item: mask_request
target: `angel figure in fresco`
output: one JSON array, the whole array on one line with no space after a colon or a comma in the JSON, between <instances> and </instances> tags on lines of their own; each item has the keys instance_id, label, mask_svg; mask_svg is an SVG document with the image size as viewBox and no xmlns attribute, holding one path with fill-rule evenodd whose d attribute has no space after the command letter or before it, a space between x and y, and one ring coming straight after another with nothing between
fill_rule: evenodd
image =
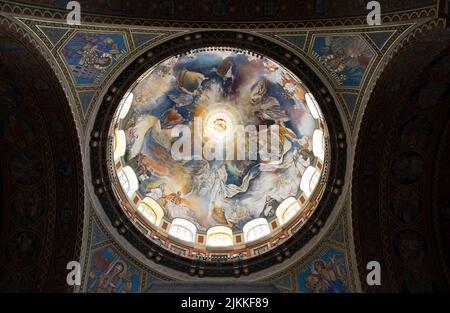
<instances>
[{"instance_id":1,"label":"angel figure in fresco","mask_svg":"<svg viewBox=\"0 0 450 313\"><path fill-rule=\"evenodd\" d=\"M139 154L137 157L137 168L136 173L139 177L144 174L148 174L160 177L167 176L170 174L170 167L162 159L162 161L144 154Z\"/></svg>"},{"instance_id":2,"label":"angel figure in fresco","mask_svg":"<svg viewBox=\"0 0 450 313\"><path fill-rule=\"evenodd\" d=\"M196 72L185 70L175 71L174 75L176 79L177 93L168 96L171 101L174 102L177 108L193 105L195 105L199 98L202 93L202 83L206 78L203 74Z\"/></svg>"},{"instance_id":3,"label":"angel figure in fresco","mask_svg":"<svg viewBox=\"0 0 450 313\"><path fill-rule=\"evenodd\" d=\"M315 156L311 150L312 148L311 138L308 136L302 136L298 141L298 145L295 152L294 157L294 162L301 175L303 175L303 174L306 169L311 163Z\"/></svg>"},{"instance_id":4,"label":"angel figure in fresco","mask_svg":"<svg viewBox=\"0 0 450 313\"><path fill-rule=\"evenodd\" d=\"M307 291L311 293L317 293L326 292L322 290L325 290L327 287L326 282L325 282L321 279L319 275L313 274L309 274L311 275L306 276L304 281Z\"/></svg>"},{"instance_id":5,"label":"angel figure in fresco","mask_svg":"<svg viewBox=\"0 0 450 313\"><path fill-rule=\"evenodd\" d=\"M165 203L165 188L166 184L164 182L153 188L147 188L148 192L146 194L147 197L151 198L161 204Z\"/></svg>"},{"instance_id":6,"label":"angel figure in fresco","mask_svg":"<svg viewBox=\"0 0 450 313\"><path fill-rule=\"evenodd\" d=\"M108 265L105 270L97 274L95 270L91 271L90 276L92 280L88 288L88 291L96 293L127 293L132 289L131 272L127 271L127 267L126 263L119 259L110 262L109 260L106 261Z\"/></svg>"},{"instance_id":7,"label":"angel figure in fresco","mask_svg":"<svg viewBox=\"0 0 450 313\"><path fill-rule=\"evenodd\" d=\"M264 59L263 63L265 68L270 72L275 72L279 70L279 67L273 62L267 59Z\"/></svg>"},{"instance_id":8,"label":"angel figure in fresco","mask_svg":"<svg viewBox=\"0 0 450 313\"><path fill-rule=\"evenodd\" d=\"M279 201L269 195L267 197L266 195L266 200L264 205L264 209L261 212L260 217L264 217L267 218L273 216L280 203Z\"/></svg>"},{"instance_id":9,"label":"angel figure in fresco","mask_svg":"<svg viewBox=\"0 0 450 313\"><path fill-rule=\"evenodd\" d=\"M311 268L311 274L305 278L305 284L311 292L330 293L343 293L348 292L345 275L345 270L343 267L343 259L337 259L335 254L333 255L328 263L322 259L318 259L313 262Z\"/></svg>"},{"instance_id":10,"label":"angel figure in fresco","mask_svg":"<svg viewBox=\"0 0 450 313\"><path fill-rule=\"evenodd\" d=\"M194 224L198 229L202 229L201 225L198 222L199 217L197 216L197 212L186 205L187 203L186 197L180 191L176 191L178 192L173 192L166 195L157 202L163 203L163 209L165 213L170 218L182 218L188 220Z\"/></svg>"},{"instance_id":11,"label":"angel figure in fresco","mask_svg":"<svg viewBox=\"0 0 450 313\"><path fill-rule=\"evenodd\" d=\"M286 122L290 120L290 118L286 111L281 107L277 99L271 96L267 95L267 83L265 79L260 79L256 84L252 86L251 91L251 97L250 101L252 106L255 108L254 111L257 116L263 120L274 121L279 121Z\"/></svg>"},{"instance_id":12,"label":"angel figure in fresco","mask_svg":"<svg viewBox=\"0 0 450 313\"><path fill-rule=\"evenodd\" d=\"M210 174L206 183L208 187L209 186L212 200L218 200L226 198L231 198L239 193L244 192L248 189L250 182L256 175L254 171L250 171L242 180L240 187L234 184L225 184L228 178L228 174L224 164L218 165L214 164L211 169Z\"/></svg>"},{"instance_id":13,"label":"angel figure in fresco","mask_svg":"<svg viewBox=\"0 0 450 313\"><path fill-rule=\"evenodd\" d=\"M187 94L182 93L184 94L176 95L169 95L169 98L175 103L176 107L181 107L188 106L194 104L195 100L195 97L191 94L185 93Z\"/></svg>"},{"instance_id":14,"label":"angel figure in fresco","mask_svg":"<svg viewBox=\"0 0 450 313\"><path fill-rule=\"evenodd\" d=\"M227 219L224 208L216 205L214 201L212 203L213 210L212 208L211 216L215 223L219 224L217 225L222 225L226 226L233 227L233 224Z\"/></svg>"},{"instance_id":15,"label":"angel figure in fresco","mask_svg":"<svg viewBox=\"0 0 450 313\"><path fill-rule=\"evenodd\" d=\"M285 99L289 99L293 97L295 94L296 90L298 87L296 82L295 81L289 74L285 73L281 73L281 78L282 76L281 83L281 84L283 88L283 94L282 94Z\"/></svg>"},{"instance_id":16,"label":"angel figure in fresco","mask_svg":"<svg viewBox=\"0 0 450 313\"><path fill-rule=\"evenodd\" d=\"M236 226L240 221L244 221L250 219L250 213L248 209L244 206L243 206L236 200L230 212L227 217L227 221L234 226Z\"/></svg>"},{"instance_id":17,"label":"angel figure in fresco","mask_svg":"<svg viewBox=\"0 0 450 313\"><path fill-rule=\"evenodd\" d=\"M247 191L250 185L251 180L257 176L258 172L256 169L250 170L244 177L240 186L233 184L227 184L228 174L224 164L215 164L211 166L208 161L202 161L197 164L192 166L191 178L192 178L190 191L181 197L186 198L194 194L197 194L203 196L209 195L210 201L208 213L208 219L215 224L219 220L225 224L229 223L222 218L221 219L222 214L219 211L221 205L229 199L240 193Z\"/></svg>"},{"instance_id":18,"label":"angel figure in fresco","mask_svg":"<svg viewBox=\"0 0 450 313\"><path fill-rule=\"evenodd\" d=\"M169 202L174 204L177 205L181 204L182 200L181 196L181 192L179 191L175 193L171 193L166 196L165 195L165 199Z\"/></svg>"},{"instance_id":19,"label":"angel figure in fresco","mask_svg":"<svg viewBox=\"0 0 450 313\"><path fill-rule=\"evenodd\" d=\"M274 125L278 126L279 146L280 144L279 152L279 156L276 160L264 161L262 160L259 166L259 171L275 171L281 169L285 169L293 165L297 165L299 158L298 158L300 149L304 140L305 136L299 139L298 137L292 130L285 126L284 122L280 121ZM271 145L268 134L262 133L265 131L259 131L259 145L267 151L266 145ZM300 172L303 174L303 171Z\"/></svg>"},{"instance_id":20,"label":"angel figure in fresco","mask_svg":"<svg viewBox=\"0 0 450 313\"><path fill-rule=\"evenodd\" d=\"M211 218L213 217L214 209L216 205L225 202L227 198L231 198L240 193L245 192L248 190L250 183L253 178L257 176L258 172L250 170L244 177L240 186L233 184L225 184L228 178L228 174L226 170L225 165L215 165L211 169L209 177L207 179L206 184L209 188L211 196L209 212L208 217Z\"/></svg>"},{"instance_id":21,"label":"angel figure in fresco","mask_svg":"<svg viewBox=\"0 0 450 313\"><path fill-rule=\"evenodd\" d=\"M235 70L234 59L233 57L226 57L222 62L212 69L212 72L216 73L222 80L222 86L224 95L229 95L231 89L233 85L234 79L235 81L235 76L233 72ZM208 80L206 85L208 85L212 83L212 81Z\"/></svg>"},{"instance_id":22,"label":"angel figure in fresco","mask_svg":"<svg viewBox=\"0 0 450 313\"><path fill-rule=\"evenodd\" d=\"M227 57L216 67L212 70L215 72L226 81L226 80L230 79L234 79L233 70L234 61L233 63L233 57Z\"/></svg>"}]
</instances>

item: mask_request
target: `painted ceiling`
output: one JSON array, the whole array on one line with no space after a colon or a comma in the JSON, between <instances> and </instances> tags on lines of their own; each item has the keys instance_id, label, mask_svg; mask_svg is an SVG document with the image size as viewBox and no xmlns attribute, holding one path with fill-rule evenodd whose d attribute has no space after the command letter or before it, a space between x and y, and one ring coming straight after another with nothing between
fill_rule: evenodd
<instances>
[{"instance_id":1,"label":"painted ceiling","mask_svg":"<svg viewBox=\"0 0 450 313\"><path fill-rule=\"evenodd\" d=\"M313 165L317 158L313 151L313 134L315 129L320 129L319 115L313 116L308 106L312 106L316 115L317 109L306 87L282 66L267 58L252 55L246 51L237 51L227 48L211 48L206 51L195 51L179 58L172 57L155 66L129 91L128 97L133 96L131 107L119 127L125 132L127 145L123 160L125 166L130 164L139 179L139 191L144 195L149 195L162 204L167 217L188 219L201 231L213 226L223 225L240 230L252 219L273 217L277 206L271 202L281 203L289 197L300 197L300 181L308 166ZM179 138L183 125L195 138L184 147L186 153L176 156L173 143ZM237 141L237 136L246 136L238 131L255 130L245 142ZM216 147L217 143L223 150L222 156L207 150L208 145ZM276 142L280 149L271 146L270 131L277 134ZM261 142L266 142L268 151L262 151ZM201 153L196 152L196 141L200 142ZM323 139L318 143L323 151Z\"/></svg>"},{"instance_id":2,"label":"painted ceiling","mask_svg":"<svg viewBox=\"0 0 450 313\"><path fill-rule=\"evenodd\" d=\"M69 26L63 21L65 1L39 1L43 5L55 8L55 11L0 1L0 23L9 30L18 32L25 37L46 57L63 87L75 117L78 134L84 152L89 143L88 137L93 118L107 86L120 72L122 68L144 50L176 36L188 36L192 29L169 26L165 27L157 21L151 25L136 20L130 21L118 18L117 23L111 23L117 10L129 9L130 16L169 12L174 21L190 18L197 19L195 14L185 14L189 8L172 8L169 1L161 1L158 7L147 6L146 11L139 5L127 7L126 2L113 2L102 9L91 1L86 6L91 15L91 22L85 20L81 26ZM386 3L387 13L382 26L369 27L361 22L353 24L351 16L360 16L361 11L356 9L353 0L339 7L330 1L312 1L305 4L305 18L321 10L326 17L347 16L349 23L331 21L327 25L322 21L312 21L308 27L302 22L294 29L292 24L277 28L248 26L248 33L267 38L287 48L307 62L333 90L346 123L350 147L354 147L366 102L380 73L389 61L391 56L411 39L426 29L445 27L445 22L439 17L443 10L433 1L394 1ZM81 291L136 292L144 290L155 281L174 280L173 275L156 265L149 265L145 257L136 257L132 249L119 239L96 206L92 196L88 195L79 200L86 203L87 222L85 228L82 260L84 273ZM302 254L288 267L255 279L272 283L283 292L327 292L315 281L318 277L315 264L326 264L329 270L336 274L336 291L344 292L361 290L352 242L351 202L349 194L345 190L341 206L330 219L319 243ZM87 40L95 40L99 53L105 57L98 63L80 65L79 50ZM101 280L117 263L124 264L122 274L113 278L128 283L102 286ZM11 40L1 40L0 53L24 51L22 47L18 46ZM277 18L290 19L290 4L282 1L274 1L279 7ZM243 14L237 1L234 6L230 4L228 14ZM260 6L260 15L251 14L258 20L266 19L263 15L268 9ZM95 16L95 13L103 13L111 16ZM209 10L213 10L213 5L204 5ZM371 171L367 166L360 171ZM188 279L181 275L179 279Z\"/></svg>"}]
</instances>

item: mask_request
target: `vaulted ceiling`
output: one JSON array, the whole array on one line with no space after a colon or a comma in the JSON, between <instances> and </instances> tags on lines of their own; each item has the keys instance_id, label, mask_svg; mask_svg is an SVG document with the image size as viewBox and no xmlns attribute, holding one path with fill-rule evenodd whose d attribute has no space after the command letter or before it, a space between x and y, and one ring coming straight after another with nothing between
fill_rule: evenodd
<instances>
[{"instance_id":1,"label":"vaulted ceiling","mask_svg":"<svg viewBox=\"0 0 450 313\"><path fill-rule=\"evenodd\" d=\"M84 210L84 183L79 140L70 106L58 79L47 61L29 39L24 38L12 29L6 29L2 27L0 31L0 93L2 101L0 108L0 144L2 148L0 159L2 182L2 214L1 237L2 257L0 263L0 290L12 292L18 290L32 292L56 291L63 292L68 290L68 286L64 283L66 262L77 259L81 251L81 245Z\"/></svg>"}]
</instances>

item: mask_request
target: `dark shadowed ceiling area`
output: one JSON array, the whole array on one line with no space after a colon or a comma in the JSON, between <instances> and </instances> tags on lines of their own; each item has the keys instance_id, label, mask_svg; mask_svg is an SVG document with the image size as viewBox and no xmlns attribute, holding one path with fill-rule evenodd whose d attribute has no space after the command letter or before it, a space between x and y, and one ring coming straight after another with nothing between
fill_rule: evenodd
<instances>
[{"instance_id":1,"label":"dark shadowed ceiling area","mask_svg":"<svg viewBox=\"0 0 450 313\"><path fill-rule=\"evenodd\" d=\"M450 59L449 55L450 37L445 31L435 31L406 47L396 55L396 63L391 63L380 78L369 101L359 135L353 179L353 214L355 243L362 282L365 278L364 267L370 259L379 261L387 273L383 285L372 289L363 284L365 291L380 292L439 292L448 291L450 255L449 250L449 206L450 200L448 191L449 173L448 161L450 157L448 146L450 131L449 117L450 89Z\"/></svg>"},{"instance_id":2,"label":"dark shadowed ceiling area","mask_svg":"<svg viewBox=\"0 0 450 313\"><path fill-rule=\"evenodd\" d=\"M229 21L233 22L254 21L265 21L269 20L278 21L299 20L323 18L352 17L351 16L367 15L366 5L367 1L359 0L307 0L303 1L275 0L202 0L192 1L170 0L157 0L151 1L137 0L81 0L80 4L83 11L88 13L135 17L146 17L154 20L161 19L166 19L182 21ZM437 0L385 0L380 2L383 12L401 11L435 4ZM67 0L23 0L12 2L29 4L51 8L66 9Z\"/></svg>"},{"instance_id":3,"label":"dark shadowed ceiling area","mask_svg":"<svg viewBox=\"0 0 450 313\"><path fill-rule=\"evenodd\" d=\"M80 253L84 202L83 179L80 148L73 117L66 97L53 71L37 49L32 46L11 28L7 29L1 28L0 33L0 97L2 101L0 108L0 130L2 190L1 217L0 291L15 292L64 292L69 290L65 280L67 262L79 259Z\"/></svg>"}]
</instances>

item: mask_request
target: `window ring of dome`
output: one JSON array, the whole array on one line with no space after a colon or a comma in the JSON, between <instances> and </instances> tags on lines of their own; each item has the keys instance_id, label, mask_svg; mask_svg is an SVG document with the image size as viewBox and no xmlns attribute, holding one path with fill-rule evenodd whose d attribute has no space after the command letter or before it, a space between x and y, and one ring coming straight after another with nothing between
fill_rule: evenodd
<instances>
[{"instance_id":1,"label":"window ring of dome","mask_svg":"<svg viewBox=\"0 0 450 313\"><path fill-rule=\"evenodd\" d=\"M231 229L231 228L223 226L216 226L208 229L207 234L206 233L207 239L206 244L207 246L216 247L228 247L233 245L233 233Z\"/></svg>"},{"instance_id":2,"label":"window ring of dome","mask_svg":"<svg viewBox=\"0 0 450 313\"><path fill-rule=\"evenodd\" d=\"M149 211L152 218L148 219L150 222L156 226L159 226L161 222L164 215L164 211L159 203L153 199L148 197L145 197L141 202L138 207L138 211L139 211L145 215L144 210L145 210ZM142 205L142 210L140 211L139 209Z\"/></svg>"},{"instance_id":3,"label":"window ring of dome","mask_svg":"<svg viewBox=\"0 0 450 313\"><path fill-rule=\"evenodd\" d=\"M181 218L177 218L173 220L169 230L169 234L173 236L186 242L194 242L196 233L197 233L197 229L195 225L193 223Z\"/></svg>"},{"instance_id":4,"label":"window ring of dome","mask_svg":"<svg viewBox=\"0 0 450 313\"><path fill-rule=\"evenodd\" d=\"M259 218L253 220L249 222L243 227L243 231L245 240L247 243L255 241L264 237L270 234L270 230L269 225L266 219L264 218Z\"/></svg>"},{"instance_id":5,"label":"window ring of dome","mask_svg":"<svg viewBox=\"0 0 450 313\"><path fill-rule=\"evenodd\" d=\"M299 202L293 197L290 197L286 199L278 206L276 213L278 219L280 223L280 224L284 224L293 218L297 213L301 211L301 206Z\"/></svg>"}]
</instances>

